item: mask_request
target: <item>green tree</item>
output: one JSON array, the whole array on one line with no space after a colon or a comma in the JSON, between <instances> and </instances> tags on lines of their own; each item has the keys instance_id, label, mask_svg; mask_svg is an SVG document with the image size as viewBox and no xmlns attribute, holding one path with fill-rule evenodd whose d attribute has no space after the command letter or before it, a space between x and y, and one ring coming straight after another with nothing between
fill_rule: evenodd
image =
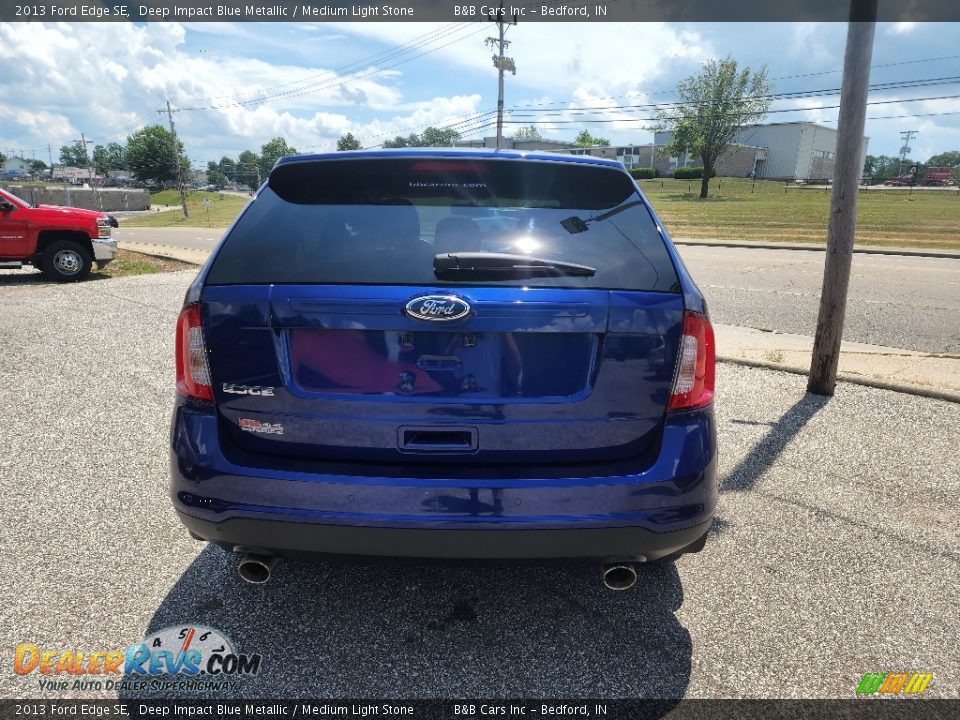
<instances>
[{"instance_id":1,"label":"green tree","mask_svg":"<svg viewBox=\"0 0 960 720\"><path fill-rule=\"evenodd\" d=\"M882 155L876 156L866 155L863 174L871 176L873 184L879 184L903 175L908 175L912 167L917 167L918 176L923 176L923 166L910 158L902 159L898 156L890 156Z\"/></svg>"},{"instance_id":2,"label":"green tree","mask_svg":"<svg viewBox=\"0 0 960 720\"><path fill-rule=\"evenodd\" d=\"M47 165L44 161L37 159L29 159L28 162L31 168L34 173L38 173L43 171L47 169Z\"/></svg>"},{"instance_id":3,"label":"green tree","mask_svg":"<svg viewBox=\"0 0 960 720\"><path fill-rule=\"evenodd\" d=\"M6 161L7 157L1 152L0 153L0 164L1 164Z\"/></svg>"},{"instance_id":4,"label":"green tree","mask_svg":"<svg viewBox=\"0 0 960 720\"><path fill-rule=\"evenodd\" d=\"M151 181L161 184L176 181L178 177L178 169L174 157L174 135L160 124L145 127L129 136L124 154L126 165L136 179L146 183ZM179 161L181 171L186 175L190 172L190 160L185 156L182 142L176 139L176 155Z\"/></svg>"},{"instance_id":5,"label":"green tree","mask_svg":"<svg viewBox=\"0 0 960 720\"><path fill-rule=\"evenodd\" d=\"M106 150L106 163L109 170L120 170L125 169L124 155L125 151L124 147L120 144L115 142L107 143Z\"/></svg>"},{"instance_id":6,"label":"green tree","mask_svg":"<svg viewBox=\"0 0 960 720\"><path fill-rule=\"evenodd\" d=\"M339 138L337 144L337 151L346 151L362 149L361 143L349 132Z\"/></svg>"},{"instance_id":7,"label":"green tree","mask_svg":"<svg viewBox=\"0 0 960 720\"><path fill-rule=\"evenodd\" d=\"M419 144L419 137L413 134L405 138L405 137L398 135L392 140L388 140L383 143L383 148L401 148L411 146L415 146ZM414 139L418 142L409 142Z\"/></svg>"},{"instance_id":8,"label":"green tree","mask_svg":"<svg viewBox=\"0 0 960 720\"><path fill-rule=\"evenodd\" d=\"M704 169L700 194L701 199L708 197L709 181L716 162L740 131L747 125L757 123L765 117L771 101L769 96L773 86L767 80L767 66L754 73L747 67L740 69L736 61L728 57L718 62L712 59L705 62L700 72L681 81L677 89L680 101L658 111L657 130L672 130L673 138L665 150L671 156L686 154L698 156Z\"/></svg>"},{"instance_id":9,"label":"green tree","mask_svg":"<svg viewBox=\"0 0 960 720\"><path fill-rule=\"evenodd\" d=\"M110 170L106 147L104 145L96 144L94 148L92 156L93 165L98 175L105 175Z\"/></svg>"},{"instance_id":10,"label":"green tree","mask_svg":"<svg viewBox=\"0 0 960 720\"><path fill-rule=\"evenodd\" d=\"M261 146L260 165L261 175L264 179L268 176L274 165L279 158L297 154L297 150L289 146L284 138L277 136Z\"/></svg>"},{"instance_id":11,"label":"green tree","mask_svg":"<svg viewBox=\"0 0 960 720\"><path fill-rule=\"evenodd\" d=\"M442 129L431 126L425 129L421 135L413 133L406 137L398 136L383 143L383 147L388 148L419 147L451 147L461 137L460 133L452 129Z\"/></svg>"},{"instance_id":12,"label":"green tree","mask_svg":"<svg viewBox=\"0 0 960 720\"><path fill-rule=\"evenodd\" d=\"M220 160L218 164L220 172L231 182L237 182L237 164L235 160L224 155Z\"/></svg>"},{"instance_id":13,"label":"green tree","mask_svg":"<svg viewBox=\"0 0 960 720\"><path fill-rule=\"evenodd\" d=\"M253 189L257 189L261 180L260 166L261 167L260 157L252 151L246 150L240 153L237 160L235 173L236 177L236 182L242 183Z\"/></svg>"},{"instance_id":14,"label":"green tree","mask_svg":"<svg viewBox=\"0 0 960 720\"><path fill-rule=\"evenodd\" d=\"M610 143L609 139L590 135L588 130L585 129L578 134L575 139L575 146L584 148L601 146L602 147L608 147Z\"/></svg>"},{"instance_id":15,"label":"green tree","mask_svg":"<svg viewBox=\"0 0 960 720\"><path fill-rule=\"evenodd\" d=\"M220 170L220 165L214 161L208 161L206 170L207 182L211 184L222 185L226 184L228 180L227 176Z\"/></svg>"},{"instance_id":16,"label":"green tree","mask_svg":"<svg viewBox=\"0 0 960 720\"><path fill-rule=\"evenodd\" d=\"M960 150L953 151L949 151L937 154L929 158L925 164L928 166L939 167L956 167L960 166Z\"/></svg>"},{"instance_id":17,"label":"green tree","mask_svg":"<svg viewBox=\"0 0 960 720\"><path fill-rule=\"evenodd\" d=\"M420 146L437 147L451 147L461 137L460 133L453 129L441 129L433 127L429 127L420 135Z\"/></svg>"},{"instance_id":18,"label":"green tree","mask_svg":"<svg viewBox=\"0 0 960 720\"><path fill-rule=\"evenodd\" d=\"M541 140L542 136L533 124L528 126L521 128L514 133L514 141L520 141Z\"/></svg>"},{"instance_id":19,"label":"green tree","mask_svg":"<svg viewBox=\"0 0 960 720\"><path fill-rule=\"evenodd\" d=\"M65 166L86 168L88 161L88 157L84 145L81 141L77 141L70 145L65 145L60 148L59 160L61 165Z\"/></svg>"}]
</instances>

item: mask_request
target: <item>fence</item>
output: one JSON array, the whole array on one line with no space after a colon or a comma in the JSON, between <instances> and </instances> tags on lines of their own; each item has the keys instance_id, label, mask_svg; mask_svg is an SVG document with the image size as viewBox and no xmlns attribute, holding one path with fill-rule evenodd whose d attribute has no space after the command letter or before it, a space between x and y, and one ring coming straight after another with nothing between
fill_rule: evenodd
<instances>
[{"instance_id":1,"label":"fence","mask_svg":"<svg viewBox=\"0 0 960 720\"><path fill-rule=\"evenodd\" d=\"M8 190L24 200L34 204L60 205L107 212L148 210L150 206L150 193L146 190L112 189L92 189L66 185L60 186L30 185L10 185Z\"/></svg>"}]
</instances>

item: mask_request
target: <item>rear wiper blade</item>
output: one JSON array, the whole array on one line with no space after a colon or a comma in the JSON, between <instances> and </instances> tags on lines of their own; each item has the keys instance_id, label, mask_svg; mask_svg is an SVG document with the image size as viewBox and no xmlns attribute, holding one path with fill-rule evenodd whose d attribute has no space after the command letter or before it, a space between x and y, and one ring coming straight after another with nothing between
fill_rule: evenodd
<instances>
[{"instance_id":1,"label":"rear wiper blade","mask_svg":"<svg viewBox=\"0 0 960 720\"><path fill-rule=\"evenodd\" d=\"M488 275L567 276L592 276L598 271L593 267L567 262L536 258L522 255L488 252L456 252L452 253L437 254L434 258L434 271L437 276L464 274Z\"/></svg>"}]
</instances>

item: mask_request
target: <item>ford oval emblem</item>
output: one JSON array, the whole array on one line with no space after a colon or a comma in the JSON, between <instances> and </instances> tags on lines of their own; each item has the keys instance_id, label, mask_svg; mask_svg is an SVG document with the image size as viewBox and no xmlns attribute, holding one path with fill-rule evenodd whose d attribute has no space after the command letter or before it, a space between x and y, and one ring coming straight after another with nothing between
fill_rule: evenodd
<instances>
[{"instance_id":1,"label":"ford oval emblem","mask_svg":"<svg viewBox=\"0 0 960 720\"><path fill-rule=\"evenodd\" d=\"M405 307L406 314L416 319L431 322L442 322L459 320L467 316L471 311L471 306L465 301L457 297L448 295L428 295L415 298L409 301Z\"/></svg>"}]
</instances>

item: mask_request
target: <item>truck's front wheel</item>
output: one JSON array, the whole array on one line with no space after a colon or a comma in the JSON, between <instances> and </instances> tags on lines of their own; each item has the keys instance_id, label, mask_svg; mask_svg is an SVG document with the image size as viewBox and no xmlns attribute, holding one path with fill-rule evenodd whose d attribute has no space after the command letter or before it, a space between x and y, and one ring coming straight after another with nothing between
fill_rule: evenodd
<instances>
[{"instance_id":1,"label":"truck's front wheel","mask_svg":"<svg viewBox=\"0 0 960 720\"><path fill-rule=\"evenodd\" d=\"M50 278L59 282L67 282L83 280L90 272L92 265L92 259L88 251L79 244L69 240L62 240L53 243L46 248L43 254L42 267L43 272Z\"/></svg>"}]
</instances>

